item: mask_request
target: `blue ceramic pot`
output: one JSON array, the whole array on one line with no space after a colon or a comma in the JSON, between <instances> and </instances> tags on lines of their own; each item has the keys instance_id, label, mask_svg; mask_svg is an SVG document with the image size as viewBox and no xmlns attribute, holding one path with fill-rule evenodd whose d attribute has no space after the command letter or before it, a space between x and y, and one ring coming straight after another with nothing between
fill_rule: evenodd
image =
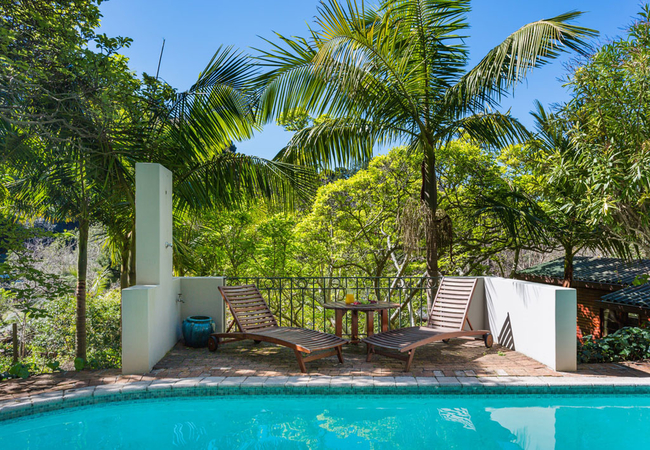
<instances>
[{"instance_id":1,"label":"blue ceramic pot","mask_svg":"<svg viewBox=\"0 0 650 450\"><path fill-rule=\"evenodd\" d=\"M211 317L205 316L190 316L183 321L182 326L182 333L185 341L185 345L198 348L207 346L208 340L211 333L213 333L214 327L214 323Z\"/></svg>"}]
</instances>

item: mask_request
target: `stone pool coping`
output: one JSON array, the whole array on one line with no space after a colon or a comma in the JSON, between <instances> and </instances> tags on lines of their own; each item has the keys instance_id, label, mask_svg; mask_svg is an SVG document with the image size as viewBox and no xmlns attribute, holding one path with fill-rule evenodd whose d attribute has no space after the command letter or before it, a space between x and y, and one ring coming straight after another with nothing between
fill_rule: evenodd
<instances>
[{"instance_id":1,"label":"stone pool coping","mask_svg":"<svg viewBox=\"0 0 650 450\"><path fill-rule=\"evenodd\" d=\"M72 407L131 400L180 397L243 395L388 395L392 394L483 395L513 394L526 395L582 395L587 394L650 395L650 378L628 377L623 378L599 377L436 377L372 377L368 376L350 377L298 376L264 377L242 377L168 378L122 384L103 385L43 393L12 400L0 402L0 421Z\"/></svg>"}]
</instances>

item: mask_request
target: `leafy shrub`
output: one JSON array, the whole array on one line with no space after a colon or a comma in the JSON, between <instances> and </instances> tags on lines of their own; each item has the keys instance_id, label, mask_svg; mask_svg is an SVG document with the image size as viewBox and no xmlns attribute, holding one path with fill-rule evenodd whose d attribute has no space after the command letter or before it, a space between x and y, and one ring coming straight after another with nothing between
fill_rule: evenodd
<instances>
[{"instance_id":1,"label":"leafy shrub","mask_svg":"<svg viewBox=\"0 0 650 450\"><path fill-rule=\"evenodd\" d=\"M650 329L634 327L625 327L601 339L594 339L593 336L585 336L582 341L578 340L578 358L580 363L607 362L634 360L650 359Z\"/></svg>"},{"instance_id":2,"label":"leafy shrub","mask_svg":"<svg viewBox=\"0 0 650 450\"><path fill-rule=\"evenodd\" d=\"M87 301L88 360L85 366L93 369L121 367L121 342L120 291L116 289L102 295L90 296ZM32 346L49 359L57 359L71 362L74 358L76 323L76 302L70 298L54 299L47 304L46 310L48 317L34 321Z\"/></svg>"},{"instance_id":3,"label":"leafy shrub","mask_svg":"<svg viewBox=\"0 0 650 450\"><path fill-rule=\"evenodd\" d=\"M3 378L11 377L23 377L30 374L60 370L61 366L69 370L76 368L73 362L75 358L76 318L76 303L73 297L63 297L53 299L44 304L44 316L31 321L27 335L27 355L14 366L11 362L10 349L0 349L0 369ZM88 359L82 368L99 369L121 367L121 343L120 290L116 289L100 295L90 295L87 301Z\"/></svg>"}]
</instances>

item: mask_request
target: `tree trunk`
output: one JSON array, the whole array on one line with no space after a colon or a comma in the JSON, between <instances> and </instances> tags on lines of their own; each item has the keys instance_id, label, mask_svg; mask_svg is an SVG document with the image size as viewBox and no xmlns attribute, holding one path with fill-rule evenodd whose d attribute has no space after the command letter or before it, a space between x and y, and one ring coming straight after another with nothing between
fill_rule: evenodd
<instances>
[{"instance_id":1,"label":"tree trunk","mask_svg":"<svg viewBox=\"0 0 650 450\"><path fill-rule=\"evenodd\" d=\"M425 153L422 165L422 179L421 200L423 207L425 226L427 276L431 277L425 282L427 298L427 310L429 311L432 306L434 297L434 290L437 283L435 278L440 276L438 264L438 223L436 216L438 203L437 202L437 179L435 169L435 153L432 146L425 144Z\"/></svg>"},{"instance_id":2,"label":"tree trunk","mask_svg":"<svg viewBox=\"0 0 650 450\"><path fill-rule=\"evenodd\" d=\"M125 236L121 247L120 280L120 288L124 289L129 287L129 272L130 268L129 264L130 244L129 236Z\"/></svg>"},{"instance_id":3,"label":"tree trunk","mask_svg":"<svg viewBox=\"0 0 650 450\"><path fill-rule=\"evenodd\" d=\"M78 254L76 299L77 305L76 330L77 328L77 342L76 357L87 361L87 341L86 318L86 289L88 249L89 223L87 219L81 219L79 225Z\"/></svg>"},{"instance_id":4,"label":"tree trunk","mask_svg":"<svg viewBox=\"0 0 650 450\"><path fill-rule=\"evenodd\" d=\"M429 277L439 277L438 256L438 222L436 219L436 213L438 205L437 179L435 169L435 155L433 147L427 145L422 166L422 178L421 201L423 205L426 235L426 253L427 273Z\"/></svg>"},{"instance_id":5,"label":"tree trunk","mask_svg":"<svg viewBox=\"0 0 650 450\"><path fill-rule=\"evenodd\" d=\"M564 278L562 286L565 287L571 287L573 280L574 275L573 254L573 248L570 246L565 246L564 271Z\"/></svg>"},{"instance_id":6,"label":"tree trunk","mask_svg":"<svg viewBox=\"0 0 650 450\"><path fill-rule=\"evenodd\" d=\"M135 225L135 221L132 228L130 242L131 248L130 248L129 271L129 275L128 286L134 286L137 284L136 281L136 240Z\"/></svg>"},{"instance_id":7,"label":"tree trunk","mask_svg":"<svg viewBox=\"0 0 650 450\"><path fill-rule=\"evenodd\" d=\"M509 278L514 278L517 272L520 256L520 251L521 249L519 247L515 249L512 268L510 273Z\"/></svg>"}]
</instances>

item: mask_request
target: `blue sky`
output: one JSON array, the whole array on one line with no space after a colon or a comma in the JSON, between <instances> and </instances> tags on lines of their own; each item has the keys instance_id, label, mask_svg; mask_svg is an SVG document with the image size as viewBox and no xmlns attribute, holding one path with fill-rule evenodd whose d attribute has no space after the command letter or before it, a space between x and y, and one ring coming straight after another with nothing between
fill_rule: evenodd
<instances>
[{"instance_id":1,"label":"blue sky","mask_svg":"<svg viewBox=\"0 0 650 450\"><path fill-rule=\"evenodd\" d=\"M130 58L130 66L139 76L143 71L155 76L162 40L166 39L165 50L160 71L160 77L181 91L189 88L220 45L232 45L243 50L264 45L260 37L273 38L273 32L289 35L305 36L308 23L313 23L319 1L315 0L110 0L100 5L103 16L101 31L111 36L127 36L134 39L133 45L123 53ZM640 9L640 0L474 0L469 18L470 27L468 43L473 64L511 33L526 23L574 10L586 11L576 24L599 30L601 42L621 34L624 27L629 24ZM565 57L531 74L525 84L518 86L514 96L502 101L502 110L510 109L527 126L532 125L529 115L534 99L549 104L568 100L568 94L558 79L566 74ZM271 124L249 141L236 144L239 151L247 154L271 158L287 143L291 134Z\"/></svg>"}]
</instances>

